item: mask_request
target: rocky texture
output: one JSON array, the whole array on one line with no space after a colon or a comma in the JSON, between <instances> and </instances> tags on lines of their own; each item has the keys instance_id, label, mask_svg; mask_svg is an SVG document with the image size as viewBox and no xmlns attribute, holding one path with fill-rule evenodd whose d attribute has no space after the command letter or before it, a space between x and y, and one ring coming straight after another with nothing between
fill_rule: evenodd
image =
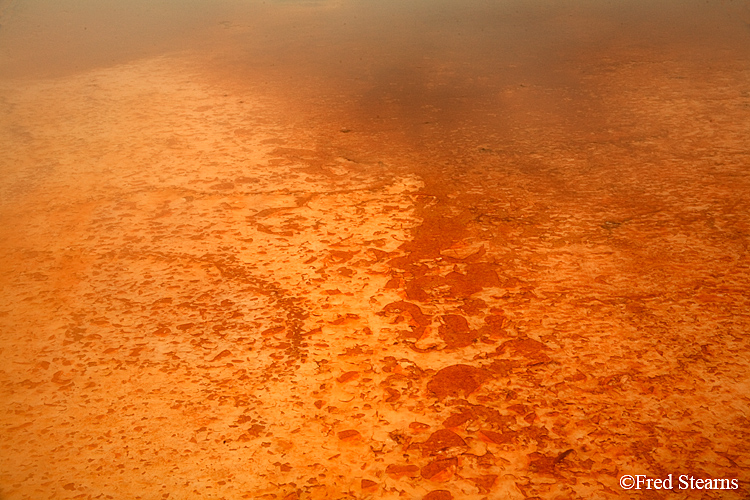
<instances>
[{"instance_id":1,"label":"rocky texture","mask_svg":"<svg viewBox=\"0 0 750 500\"><path fill-rule=\"evenodd\" d=\"M412 101L381 101L382 121L351 111L357 99L309 103L291 87L275 89L208 76L186 58L162 57L53 79L3 82L0 90L9 118L2 126L0 262L0 495L5 499L40 498L485 499L642 498L618 487L621 474L680 474L741 480L738 491L695 492L695 498L745 498L750 477L748 234L750 227L748 60L728 57L704 73L675 57L656 65L637 49L609 48L625 60L568 60L589 96L560 85L504 86L501 93L471 95L479 110L459 121L422 124L419 139L389 125L389 112ZM404 117L449 116L450 109L418 107ZM431 82L438 86L452 73L436 66ZM649 498L672 498L676 492L651 491ZM567 115L550 103L574 102ZM505 109L502 124L486 110Z\"/></svg>"}]
</instances>

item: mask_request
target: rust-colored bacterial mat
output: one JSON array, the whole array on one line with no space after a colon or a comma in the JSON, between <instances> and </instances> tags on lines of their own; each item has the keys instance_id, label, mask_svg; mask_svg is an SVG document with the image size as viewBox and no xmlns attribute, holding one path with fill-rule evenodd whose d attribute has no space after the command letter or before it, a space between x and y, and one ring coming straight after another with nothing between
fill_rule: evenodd
<instances>
[{"instance_id":1,"label":"rust-colored bacterial mat","mask_svg":"<svg viewBox=\"0 0 750 500\"><path fill-rule=\"evenodd\" d=\"M128 3L33 2L17 0L0 8L0 499L416 499L420 500L747 499L750 489L750 10L744 2L513 2L446 1L368 4L343 1Z\"/></svg>"}]
</instances>

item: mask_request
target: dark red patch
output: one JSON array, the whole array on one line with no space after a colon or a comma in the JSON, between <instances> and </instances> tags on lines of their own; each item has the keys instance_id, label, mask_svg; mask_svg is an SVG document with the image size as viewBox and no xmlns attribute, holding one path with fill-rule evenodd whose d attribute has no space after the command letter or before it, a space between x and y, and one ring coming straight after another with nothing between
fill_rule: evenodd
<instances>
[{"instance_id":1,"label":"dark red patch","mask_svg":"<svg viewBox=\"0 0 750 500\"><path fill-rule=\"evenodd\" d=\"M379 484L374 481L366 479L362 479L361 482L361 488L364 490L373 490L378 487L376 486Z\"/></svg>"},{"instance_id":2,"label":"dark red patch","mask_svg":"<svg viewBox=\"0 0 750 500\"><path fill-rule=\"evenodd\" d=\"M413 281L406 286L406 295L409 300L413 300L423 302L429 301L430 297L421 287L416 285Z\"/></svg>"},{"instance_id":3,"label":"dark red patch","mask_svg":"<svg viewBox=\"0 0 750 500\"><path fill-rule=\"evenodd\" d=\"M530 471L540 474L555 475L555 466L558 464L555 460L556 457L549 457L537 452L533 452L527 456L530 460L529 467Z\"/></svg>"},{"instance_id":4,"label":"dark red patch","mask_svg":"<svg viewBox=\"0 0 750 500\"><path fill-rule=\"evenodd\" d=\"M453 495L449 491L445 490L433 490L423 497L423 500L453 500Z\"/></svg>"},{"instance_id":5,"label":"dark red patch","mask_svg":"<svg viewBox=\"0 0 750 500\"><path fill-rule=\"evenodd\" d=\"M403 312L408 313L416 324L420 326L425 326L429 325L431 321L430 317L422 313L421 309L417 305L404 301L398 301L387 304L382 311L389 313L394 312Z\"/></svg>"},{"instance_id":6,"label":"dark red patch","mask_svg":"<svg viewBox=\"0 0 750 500\"><path fill-rule=\"evenodd\" d=\"M445 277L445 282L450 285L451 296L457 298L467 298L471 295L482 290L482 286L474 282L465 275L458 272L454 271L449 273Z\"/></svg>"},{"instance_id":7,"label":"dark red patch","mask_svg":"<svg viewBox=\"0 0 750 500\"><path fill-rule=\"evenodd\" d=\"M423 456L433 455L446 449L456 447L465 447L467 446L464 440L456 433L448 429L440 429L432 434L425 442L418 445L421 448Z\"/></svg>"},{"instance_id":8,"label":"dark red patch","mask_svg":"<svg viewBox=\"0 0 750 500\"><path fill-rule=\"evenodd\" d=\"M388 396L385 401L391 403L396 401L401 397L401 393L397 390L390 388L385 388L385 389L388 394Z\"/></svg>"},{"instance_id":9,"label":"dark red patch","mask_svg":"<svg viewBox=\"0 0 750 500\"><path fill-rule=\"evenodd\" d=\"M339 377L338 376L337 381L340 383L345 383L352 380L356 379L359 375L360 374L356 371L350 371L343 374Z\"/></svg>"},{"instance_id":10,"label":"dark red patch","mask_svg":"<svg viewBox=\"0 0 750 500\"><path fill-rule=\"evenodd\" d=\"M400 287L401 285L401 280L398 278L392 278L385 284L385 288L388 289L396 289Z\"/></svg>"},{"instance_id":11,"label":"dark red patch","mask_svg":"<svg viewBox=\"0 0 750 500\"><path fill-rule=\"evenodd\" d=\"M452 477L457 467L457 458L450 458L452 459L436 460L430 463L421 469L421 477L434 481L446 481Z\"/></svg>"},{"instance_id":12,"label":"dark red patch","mask_svg":"<svg viewBox=\"0 0 750 500\"><path fill-rule=\"evenodd\" d=\"M352 429L348 430L342 431L338 433L338 438L341 440L348 440L346 441L355 440L361 438L361 436L360 432Z\"/></svg>"},{"instance_id":13,"label":"dark red patch","mask_svg":"<svg viewBox=\"0 0 750 500\"><path fill-rule=\"evenodd\" d=\"M461 364L457 364L442 369L428 382L427 387L428 391L432 393L439 399L443 399L450 396L457 397L463 396L465 397L477 390L483 382L492 377L488 371L483 369Z\"/></svg>"},{"instance_id":14,"label":"dark red patch","mask_svg":"<svg viewBox=\"0 0 750 500\"><path fill-rule=\"evenodd\" d=\"M404 476L412 478L419 476L419 467L412 465L397 465L393 464L386 467L386 473L396 480Z\"/></svg>"},{"instance_id":15,"label":"dark red patch","mask_svg":"<svg viewBox=\"0 0 750 500\"><path fill-rule=\"evenodd\" d=\"M225 357L231 356L231 351L227 350L223 350L212 359L211 361L217 361Z\"/></svg>"},{"instance_id":16,"label":"dark red patch","mask_svg":"<svg viewBox=\"0 0 750 500\"><path fill-rule=\"evenodd\" d=\"M423 432L430 428L430 426L426 424L419 422L413 422L409 424L409 427L413 432L418 433Z\"/></svg>"},{"instance_id":17,"label":"dark red patch","mask_svg":"<svg viewBox=\"0 0 750 500\"><path fill-rule=\"evenodd\" d=\"M512 355L526 358L529 362L528 364L546 363L552 360L544 351L550 349L540 342L529 338L522 339L517 339L509 340L500 345L496 350L495 355L500 355L507 351Z\"/></svg>"},{"instance_id":18,"label":"dark red patch","mask_svg":"<svg viewBox=\"0 0 750 500\"><path fill-rule=\"evenodd\" d=\"M261 335L266 336L268 336L283 332L286 328L283 326L275 326L277 327L272 327L265 330L261 332Z\"/></svg>"},{"instance_id":19,"label":"dark red patch","mask_svg":"<svg viewBox=\"0 0 750 500\"><path fill-rule=\"evenodd\" d=\"M449 417L443 422L443 426L447 428L455 428L461 426L465 423L475 418L474 413L469 410L460 413L454 414Z\"/></svg>"},{"instance_id":20,"label":"dark red patch","mask_svg":"<svg viewBox=\"0 0 750 500\"><path fill-rule=\"evenodd\" d=\"M479 477L473 478L469 478L479 489L481 494L489 493L495 482L498 476L496 475L484 475Z\"/></svg>"},{"instance_id":21,"label":"dark red patch","mask_svg":"<svg viewBox=\"0 0 750 500\"><path fill-rule=\"evenodd\" d=\"M496 444L506 444L514 442L517 436L517 433L510 431L501 433L487 430L480 431L480 436L485 438L485 440L489 441Z\"/></svg>"},{"instance_id":22,"label":"dark red patch","mask_svg":"<svg viewBox=\"0 0 750 500\"><path fill-rule=\"evenodd\" d=\"M478 332L470 329L467 321L463 316L457 315L446 315L441 318L444 324L439 327L439 334L448 347L455 348L461 348L471 345L478 337Z\"/></svg>"},{"instance_id":23,"label":"dark red patch","mask_svg":"<svg viewBox=\"0 0 750 500\"><path fill-rule=\"evenodd\" d=\"M501 282L492 264L486 263L473 263L468 265L466 271L467 279L476 285L483 288L500 286Z\"/></svg>"}]
</instances>

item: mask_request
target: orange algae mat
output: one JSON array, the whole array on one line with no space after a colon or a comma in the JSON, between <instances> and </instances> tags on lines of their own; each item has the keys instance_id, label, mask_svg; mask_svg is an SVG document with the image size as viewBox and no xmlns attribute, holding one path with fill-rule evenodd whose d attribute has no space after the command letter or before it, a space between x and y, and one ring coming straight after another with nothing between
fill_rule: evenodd
<instances>
[{"instance_id":1,"label":"orange algae mat","mask_svg":"<svg viewBox=\"0 0 750 500\"><path fill-rule=\"evenodd\" d=\"M134 498L389 499L747 498L750 478L750 270L748 257L750 106L747 60L729 58L700 77L695 63L653 64L629 49L636 64L604 60L586 78L595 100L560 86L507 85L499 95L472 96L477 104L501 103L505 115L476 123L432 106L438 87L457 77L450 68L435 66L425 94L398 101L399 88L374 95L366 106L334 98L321 109L293 86L240 83L208 75L187 58L163 56L46 79L3 82L0 90L9 118L2 126L0 262L0 499ZM620 477L641 474L653 479L674 476L674 490L623 490ZM719 490L680 489L679 476L737 480L738 488ZM549 102L573 102L570 106L550 112Z\"/></svg>"}]
</instances>

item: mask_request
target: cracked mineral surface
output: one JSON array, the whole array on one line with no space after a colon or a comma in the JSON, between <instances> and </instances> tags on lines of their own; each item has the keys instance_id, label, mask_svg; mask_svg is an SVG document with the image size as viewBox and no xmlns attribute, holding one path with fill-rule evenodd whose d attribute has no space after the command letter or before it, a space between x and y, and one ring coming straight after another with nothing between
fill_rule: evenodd
<instances>
[{"instance_id":1,"label":"cracked mineral surface","mask_svg":"<svg viewBox=\"0 0 750 500\"><path fill-rule=\"evenodd\" d=\"M17 0L0 5L0 468L0 499L25 499L423 499L427 500L746 499L750 492L750 10L743 2L571 3L446 1L367 5L344 1L129 3L32 2ZM673 489L623 489L625 474L663 480L672 474ZM709 489L681 488L681 476L715 480Z\"/></svg>"}]
</instances>

